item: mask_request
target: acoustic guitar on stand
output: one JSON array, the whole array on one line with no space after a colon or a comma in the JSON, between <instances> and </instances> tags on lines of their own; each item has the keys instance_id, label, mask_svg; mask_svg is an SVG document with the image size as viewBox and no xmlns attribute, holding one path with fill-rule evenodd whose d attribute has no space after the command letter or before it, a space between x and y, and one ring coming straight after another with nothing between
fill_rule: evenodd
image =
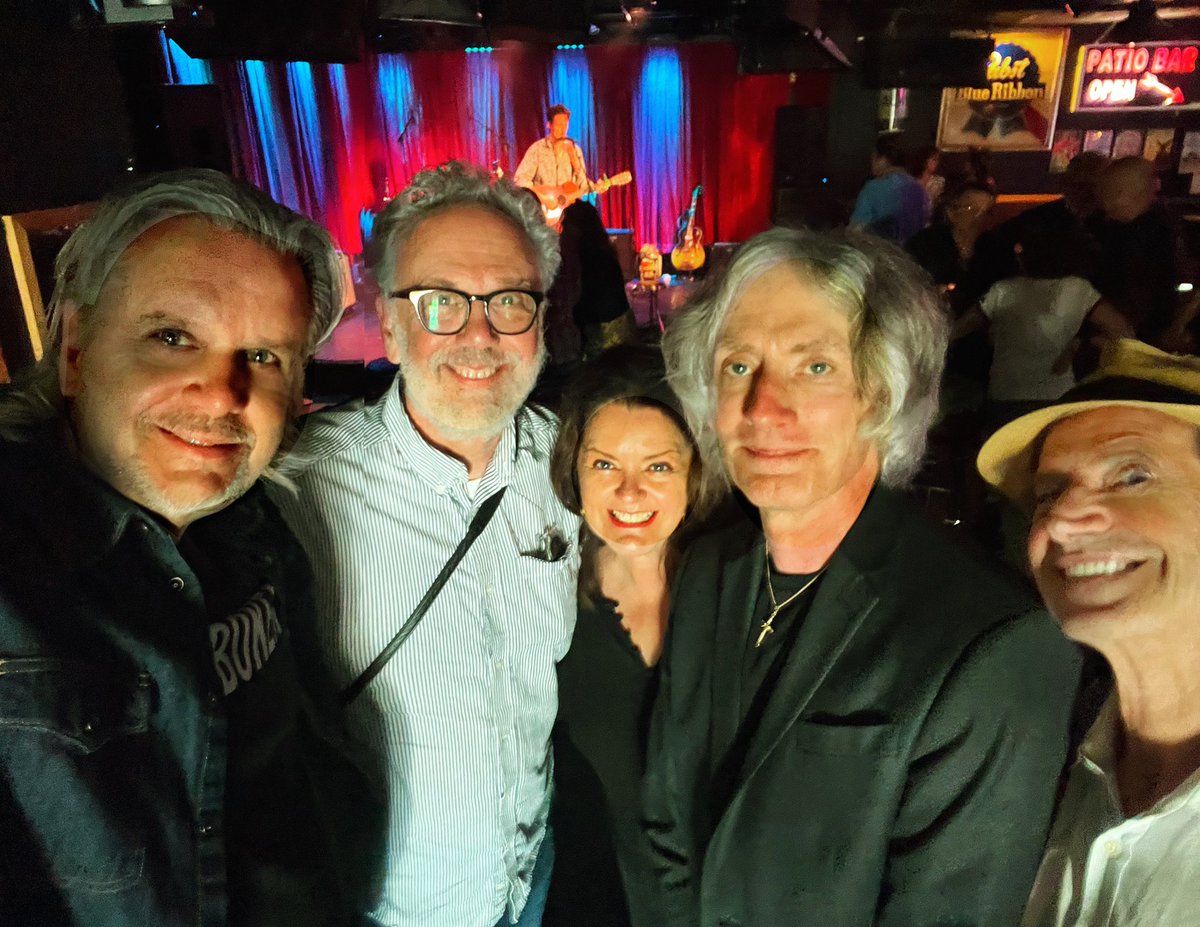
<instances>
[{"instance_id":1,"label":"acoustic guitar on stand","mask_svg":"<svg viewBox=\"0 0 1200 927\"><path fill-rule=\"evenodd\" d=\"M689 208L680 219L676 245L671 254L671 261L676 271L691 272L699 269L704 265L706 258L703 246L703 233L696 223L696 214L698 199L702 191L702 186L697 184L692 193Z\"/></svg>"},{"instance_id":2,"label":"acoustic guitar on stand","mask_svg":"<svg viewBox=\"0 0 1200 927\"><path fill-rule=\"evenodd\" d=\"M558 224L565 209L586 194L573 182L569 181L558 186L536 185L530 187L541 201L547 224L554 226ZM603 193L612 187L622 186L631 183L633 179L631 172L624 171L611 177L602 177L598 180L590 182L591 193Z\"/></svg>"}]
</instances>

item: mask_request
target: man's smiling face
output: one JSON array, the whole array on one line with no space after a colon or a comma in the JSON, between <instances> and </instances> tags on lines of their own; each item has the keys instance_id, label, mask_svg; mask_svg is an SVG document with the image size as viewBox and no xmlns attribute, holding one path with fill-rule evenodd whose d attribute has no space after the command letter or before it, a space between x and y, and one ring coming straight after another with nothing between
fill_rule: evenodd
<instances>
[{"instance_id":1,"label":"man's smiling face","mask_svg":"<svg viewBox=\"0 0 1200 927\"><path fill-rule=\"evenodd\" d=\"M1034 472L1035 508L1028 549L1032 570L1041 594L1070 637L1099 647L1115 638L1151 632L1180 615L1193 615L1200 601L1200 454L1196 426L1160 412L1140 407L1114 406L1081 412L1052 425L1045 437Z\"/></svg>"}]
</instances>

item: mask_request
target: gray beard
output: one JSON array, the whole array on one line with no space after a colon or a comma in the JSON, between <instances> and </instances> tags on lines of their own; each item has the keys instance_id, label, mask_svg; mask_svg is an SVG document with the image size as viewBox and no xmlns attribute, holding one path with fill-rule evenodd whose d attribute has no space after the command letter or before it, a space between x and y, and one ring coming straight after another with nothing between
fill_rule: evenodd
<instances>
[{"instance_id":1,"label":"gray beard","mask_svg":"<svg viewBox=\"0 0 1200 927\"><path fill-rule=\"evenodd\" d=\"M436 427L443 438L456 441L468 441L492 438L502 433L528 398L546 358L544 340L539 332L537 352L531 362L523 363L516 360L513 354L492 349L450 348L438 352L424 365L414 364L409 355L406 340L401 339L400 375L403 381L405 400L424 418ZM505 382L480 402L469 406L452 400L440 390L431 371L450 357L479 360L485 356L491 362L501 362L508 366L509 372Z\"/></svg>"}]
</instances>

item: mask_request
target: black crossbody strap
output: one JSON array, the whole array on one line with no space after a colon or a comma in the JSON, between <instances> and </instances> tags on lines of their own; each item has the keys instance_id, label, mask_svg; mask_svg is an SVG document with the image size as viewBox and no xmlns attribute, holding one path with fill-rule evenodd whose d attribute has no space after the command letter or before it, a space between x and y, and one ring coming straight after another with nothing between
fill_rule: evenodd
<instances>
[{"instance_id":1,"label":"black crossbody strap","mask_svg":"<svg viewBox=\"0 0 1200 927\"><path fill-rule=\"evenodd\" d=\"M451 555L423 597L390 642L362 673L342 692L340 698L343 705L348 705L355 700L395 654L399 648L416 627L456 567L491 519L498 507L507 487L502 487L483 502L471 522L465 535Z\"/></svg>"}]
</instances>

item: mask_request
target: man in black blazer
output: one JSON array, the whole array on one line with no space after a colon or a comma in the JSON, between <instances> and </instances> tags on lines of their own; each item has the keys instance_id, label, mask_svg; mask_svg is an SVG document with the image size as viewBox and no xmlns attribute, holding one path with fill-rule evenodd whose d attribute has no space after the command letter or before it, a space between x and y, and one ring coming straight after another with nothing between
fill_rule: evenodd
<instances>
[{"instance_id":1,"label":"man in black blazer","mask_svg":"<svg viewBox=\"0 0 1200 927\"><path fill-rule=\"evenodd\" d=\"M896 249L863 234L773 230L744 245L725 276L675 320L664 343L670 375L704 451L757 510L761 523L711 535L694 545L677 579L648 762L645 815L662 885L663 923L682 926L1015 925L1037 868L1065 755L1067 722L1078 677L1077 653L1022 582L956 548L898 493L920 464L936 401L947 336L939 305L916 267Z\"/></svg>"}]
</instances>

